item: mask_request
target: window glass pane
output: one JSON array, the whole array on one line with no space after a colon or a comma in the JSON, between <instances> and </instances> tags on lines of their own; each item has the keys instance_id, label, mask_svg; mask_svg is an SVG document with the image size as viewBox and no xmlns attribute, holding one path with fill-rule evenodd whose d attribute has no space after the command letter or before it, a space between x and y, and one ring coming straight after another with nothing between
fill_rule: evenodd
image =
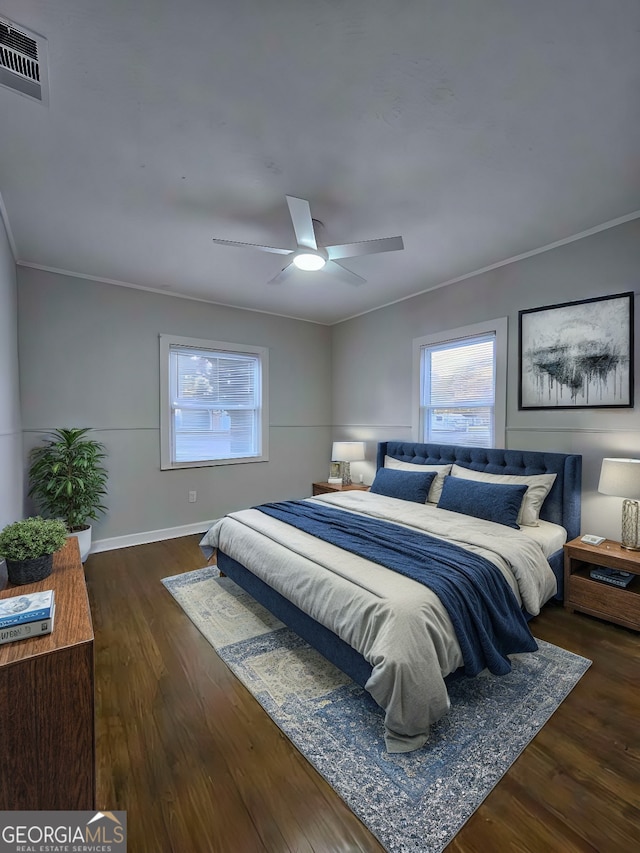
<instances>
[{"instance_id":1,"label":"window glass pane","mask_svg":"<svg viewBox=\"0 0 640 853\"><path fill-rule=\"evenodd\" d=\"M205 461L211 459L218 459L231 458L231 433L228 416L220 415L207 411L194 411L175 409L174 448L174 459L178 462ZM227 429L220 428L226 419Z\"/></svg>"},{"instance_id":2,"label":"window glass pane","mask_svg":"<svg viewBox=\"0 0 640 853\"><path fill-rule=\"evenodd\" d=\"M479 446L489 447L493 444L493 408L473 407L475 408L432 408L428 410L428 440L440 443Z\"/></svg>"}]
</instances>

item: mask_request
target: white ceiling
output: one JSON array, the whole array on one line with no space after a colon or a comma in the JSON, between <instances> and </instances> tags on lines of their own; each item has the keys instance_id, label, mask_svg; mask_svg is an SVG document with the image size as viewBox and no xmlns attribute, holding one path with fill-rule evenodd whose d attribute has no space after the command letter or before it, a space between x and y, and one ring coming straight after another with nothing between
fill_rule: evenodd
<instances>
[{"instance_id":1,"label":"white ceiling","mask_svg":"<svg viewBox=\"0 0 640 853\"><path fill-rule=\"evenodd\" d=\"M0 192L20 263L331 324L574 235L640 210L640 3L636 0L312 0L120 0L0 0L0 14L47 37L49 44L50 103L48 108L0 87ZM281 256L213 244L212 237L293 248L295 243L285 199L287 194L309 199L313 216L324 223L325 244L403 235L406 250L345 260L343 264L368 280L360 288L341 283L322 273L299 273L284 285L265 285L283 265Z\"/></svg>"}]
</instances>

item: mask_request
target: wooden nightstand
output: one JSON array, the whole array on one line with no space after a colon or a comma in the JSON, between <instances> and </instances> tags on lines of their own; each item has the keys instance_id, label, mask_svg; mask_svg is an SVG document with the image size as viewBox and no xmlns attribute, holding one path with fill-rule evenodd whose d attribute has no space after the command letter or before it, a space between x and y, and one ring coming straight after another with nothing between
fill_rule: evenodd
<instances>
[{"instance_id":1,"label":"wooden nightstand","mask_svg":"<svg viewBox=\"0 0 640 853\"><path fill-rule=\"evenodd\" d=\"M598 546L588 545L577 538L564 545L564 606L572 612L577 610L635 630L640 631L640 577L635 577L625 589L589 577L589 571L592 566L602 566L640 575L640 552L623 549L619 543L611 540L606 540Z\"/></svg>"},{"instance_id":2,"label":"wooden nightstand","mask_svg":"<svg viewBox=\"0 0 640 853\"><path fill-rule=\"evenodd\" d=\"M331 484L327 482L314 482L312 485L312 495L314 496L334 492L353 490L357 490L368 491L370 487L367 485L355 483L351 485L345 486L338 484Z\"/></svg>"}]
</instances>

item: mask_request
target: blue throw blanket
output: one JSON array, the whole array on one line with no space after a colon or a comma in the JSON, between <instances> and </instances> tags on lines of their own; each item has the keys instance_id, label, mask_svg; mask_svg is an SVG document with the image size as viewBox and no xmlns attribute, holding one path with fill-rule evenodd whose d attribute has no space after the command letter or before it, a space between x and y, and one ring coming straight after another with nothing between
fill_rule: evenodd
<instances>
[{"instance_id":1,"label":"blue throw blanket","mask_svg":"<svg viewBox=\"0 0 640 853\"><path fill-rule=\"evenodd\" d=\"M495 675L505 674L511 670L508 654L534 651L538 648L512 590L498 568L486 559L450 542L388 522L302 501L287 501L254 507L264 513L324 540L422 583L437 595L451 618L463 656L465 673L473 677L486 668Z\"/></svg>"}]
</instances>

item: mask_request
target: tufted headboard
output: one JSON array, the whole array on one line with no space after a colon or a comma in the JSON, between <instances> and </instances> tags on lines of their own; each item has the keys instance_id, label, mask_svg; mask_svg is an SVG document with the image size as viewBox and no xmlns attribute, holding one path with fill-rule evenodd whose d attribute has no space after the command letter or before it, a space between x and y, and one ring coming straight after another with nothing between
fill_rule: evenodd
<instances>
[{"instance_id":1,"label":"tufted headboard","mask_svg":"<svg viewBox=\"0 0 640 853\"><path fill-rule=\"evenodd\" d=\"M474 470L497 474L523 475L557 473L555 482L540 511L540 518L565 527L569 541L579 535L581 518L581 480L582 456L573 454L551 453L539 451L526 451L394 441L386 441L378 444L377 468L383 467L385 455L413 464L444 464L455 463Z\"/></svg>"}]
</instances>

